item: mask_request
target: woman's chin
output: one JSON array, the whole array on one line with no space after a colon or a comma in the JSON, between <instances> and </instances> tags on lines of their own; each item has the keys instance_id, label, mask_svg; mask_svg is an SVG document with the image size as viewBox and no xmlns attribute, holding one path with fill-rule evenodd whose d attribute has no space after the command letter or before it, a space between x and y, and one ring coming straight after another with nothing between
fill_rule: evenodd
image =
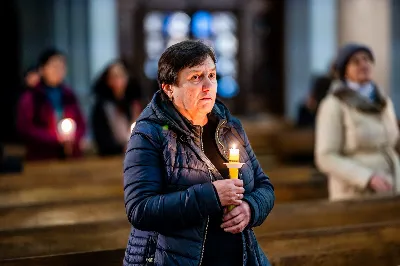
<instances>
[{"instance_id":1,"label":"woman's chin","mask_svg":"<svg viewBox=\"0 0 400 266\"><path fill-rule=\"evenodd\" d=\"M210 99L211 100L201 100L201 101L198 106L199 106L199 111L207 113L211 112L212 109L215 103L215 101Z\"/></svg>"}]
</instances>

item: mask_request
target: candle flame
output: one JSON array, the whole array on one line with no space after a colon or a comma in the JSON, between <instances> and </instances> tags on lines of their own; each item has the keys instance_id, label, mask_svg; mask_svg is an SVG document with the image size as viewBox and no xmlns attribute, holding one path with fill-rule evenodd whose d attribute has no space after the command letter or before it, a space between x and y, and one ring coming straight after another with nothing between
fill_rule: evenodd
<instances>
[{"instance_id":1,"label":"candle flame","mask_svg":"<svg viewBox=\"0 0 400 266\"><path fill-rule=\"evenodd\" d=\"M73 123L72 123L71 119L64 119L61 123L61 130L65 133L70 133L68 132L72 131L73 127Z\"/></svg>"},{"instance_id":2,"label":"candle flame","mask_svg":"<svg viewBox=\"0 0 400 266\"><path fill-rule=\"evenodd\" d=\"M66 119L61 120L58 125L58 130L59 134L66 135L74 134L76 127L75 121L73 119L69 118L64 118Z\"/></svg>"},{"instance_id":3,"label":"candle flame","mask_svg":"<svg viewBox=\"0 0 400 266\"><path fill-rule=\"evenodd\" d=\"M236 149L236 144L232 144L232 149Z\"/></svg>"}]
</instances>

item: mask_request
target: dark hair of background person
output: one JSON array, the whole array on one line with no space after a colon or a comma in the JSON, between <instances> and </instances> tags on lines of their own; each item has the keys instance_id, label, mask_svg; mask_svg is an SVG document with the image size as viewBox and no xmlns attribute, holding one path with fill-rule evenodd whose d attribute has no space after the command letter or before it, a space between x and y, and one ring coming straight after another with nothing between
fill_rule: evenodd
<instances>
[{"instance_id":1,"label":"dark hair of background person","mask_svg":"<svg viewBox=\"0 0 400 266\"><path fill-rule=\"evenodd\" d=\"M123 154L125 147L117 141L113 133L111 126L108 121L107 115L104 109L105 102L112 102L122 115L123 114L130 122L134 119L132 111L134 101L141 103L141 88L139 82L129 73L131 72L129 66L124 59L115 59L107 65L93 84L92 91L95 97L95 102L92 110L91 119L94 140L98 150L98 154L103 156ZM118 98L114 95L113 90L108 84L108 78L111 68L117 64L122 64L126 71L128 78L126 86L127 86L122 98Z\"/></svg>"},{"instance_id":2,"label":"dark hair of background person","mask_svg":"<svg viewBox=\"0 0 400 266\"><path fill-rule=\"evenodd\" d=\"M142 95L140 86L138 81L131 75L129 65L125 60L121 59L116 59L109 63L101 73L95 82L92 89L97 101L110 101L116 104L119 109L131 119L131 114L130 110L131 106L133 100L140 100ZM114 95L112 90L108 84L108 75L110 70L112 66L117 64L122 64L126 71L128 76L128 80L126 89L124 97L121 99L117 99Z\"/></svg>"},{"instance_id":3,"label":"dark hair of background person","mask_svg":"<svg viewBox=\"0 0 400 266\"><path fill-rule=\"evenodd\" d=\"M38 61L38 66L39 68L45 66L50 59L55 56L61 56L65 58L66 57L65 53L58 49L53 47L48 47L50 48L46 48L39 56Z\"/></svg>"}]
</instances>

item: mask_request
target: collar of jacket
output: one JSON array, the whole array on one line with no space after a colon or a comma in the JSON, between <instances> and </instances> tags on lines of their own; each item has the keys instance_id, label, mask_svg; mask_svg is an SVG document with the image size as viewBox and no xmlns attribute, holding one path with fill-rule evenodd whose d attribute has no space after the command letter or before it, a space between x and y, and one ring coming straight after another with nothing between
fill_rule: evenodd
<instances>
[{"instance_id":1,"label":"collar of jacket","mask_svg":"<svg viewBox=\"0 0 400 266\"><path fill-rule=\"evenodd\" d=\"M75 96L74 95L72 89L64 84L61 84L56 88L60 89L61 93L63 96L63 97L68 99ZM39 84L34 87L30 88L30 92L31 91L36 94L44 96L46 95L46 87L49 87L41 81Z\"/></svg>"},{"instance_id":2,"label":"collar of jacket","mask_svg":"<svg viewBox=\"0 0 400 266\"><path fill-rule=\"evenodd\" d=\"M358 110L365 113L381 113L385 109L386 105L386 100L381 91L375 84L373 84L376 95L375 101L371 101L362 95L357 91L348 87L345 83L336 83L332 90L333 95L343 102L349 106Z\"/></svg>"},{"instance_id":3,"label":"collar of jacket","mask_svg":"<svg viewBox=\"0 0 400 266\"><path fill-rule=\"evenodd\" d=\"M179 135L183 135L187 137L191 137L196 139L201 137L201 126L196 126L192 124L189 120L179 113L167 97L165 97L161 91L157 91L154 95L152 100L147 107L148 110L143 112L141 116L138 118L137 122L141 120L146 120L148 119L153 121L164 126L165 125L177 132ZM220 130L230 126L231 120L231 116L228 110L223 103L218 100L216 100L213 108L209 115L210 116L218 121ZM152 112L154 116L150 115Z\"/></svg>"},{"instance_id":4,"label":"collar of jacket","mask_svg":"<svg viewBox=\"0 0 400 266\"><path fill-rule=\"evenodd\" d=\"M154 95L152 100L143 111L136 122L145 121L151 121L158 124L163 127L166 126L175 133L182 141L187 143L190 148L194 150L207 165L210 171L215 179L223 179L219 172L212 163L205 155L201 148L201 139L202 127L198 126L195 126L178 112L170 101L159 91ZM215 135L216 141L220 154L228 161L227 147L224 147L223 136L230 130L244 146L244 143L234 124L234 119L233 117L223 103L217 100L212 110L209 115L211 119L216 119L218 123L217 129Z\"/></svg>"}]
</instances>

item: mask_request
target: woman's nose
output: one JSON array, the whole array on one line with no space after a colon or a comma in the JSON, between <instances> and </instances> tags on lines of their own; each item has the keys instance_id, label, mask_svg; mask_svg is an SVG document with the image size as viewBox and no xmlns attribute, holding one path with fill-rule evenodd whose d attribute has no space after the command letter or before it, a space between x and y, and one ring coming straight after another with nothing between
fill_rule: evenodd
<instances>
[{"instance_id":1,"label":"woman's nose","mask_svg":"<svg viewBox=\"0 0 400 266\"><path fill-rule=\"evenodd\" d=\"M202 86L203 91L208 91L212 88L213 84L209 78L205 78L203 84L203 88Z\"/></svg>"}]
</instances>

